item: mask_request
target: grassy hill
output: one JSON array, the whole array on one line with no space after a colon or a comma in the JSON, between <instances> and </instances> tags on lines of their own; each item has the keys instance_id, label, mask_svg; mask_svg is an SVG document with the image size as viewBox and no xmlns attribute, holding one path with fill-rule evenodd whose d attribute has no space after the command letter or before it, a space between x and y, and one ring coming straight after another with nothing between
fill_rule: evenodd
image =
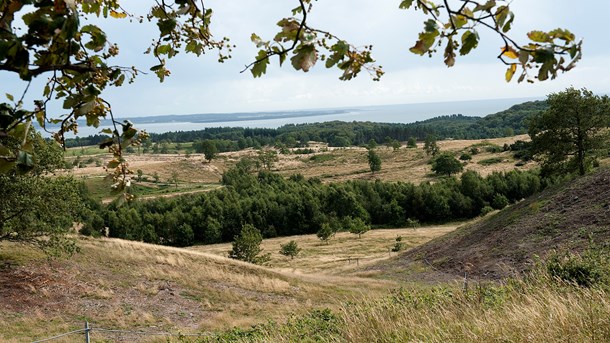
<instances>
[{"instance_id":1,"label":"grassy hill","mask_svg":"<svg viewBox=\"0 0 610 343\"><path fill-rule=\"evenodd\" d=\"M361 298L363 288L370 295L384 293L396 284L391 282L351 277L326 277L322 275L301 275L273 270L201 252L112 239L79 239L81 252L69 259L49 260L37 250L5 242L0 245L0 342L30 341L82 328L85 320L103 328L151 331L168 331L185 333L227 329L237 325L242 327L272 319L282 321L292 314L299 314L313 308L338 306L343 300ZM93 339L116 341L120 337L98 333ZM138 340L130 336L126 341ZM81 342L81 337L71 340Z\"/></svg>"},{"instance_id":2,"label":"grassy hill","mask_svg":"<svg viewBox=\"0 0 610 343\"><path fill-rule=\"evenodd\" d=\"M378 269L386 273L391 273L415 262L420 262L432 267L435 271L460 275L467 274L484 278L500 278L517 274L530 269L535 256L543 257L552 249L581 251L593 244L602 245L607 243L610 238L610 169L604 168L592 174L550 188L517 204L475 223L461 228L414 249L386 264L380 265Z\"/></svg>"}]
</instances>

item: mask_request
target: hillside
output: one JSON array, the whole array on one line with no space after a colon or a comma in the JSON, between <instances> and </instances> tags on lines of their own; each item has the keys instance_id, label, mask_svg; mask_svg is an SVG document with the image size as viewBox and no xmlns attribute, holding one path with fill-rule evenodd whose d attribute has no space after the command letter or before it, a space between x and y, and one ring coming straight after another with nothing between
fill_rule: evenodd
<instances>
[{"instance_id":1,"label":"hillside","mask_svg":"<svg viewBox=\"0 0 610 343\"><path fill-rule=\"evenodd\" d=\"M499 278L522 272L529 269L535 256L543 257L552 249L568 249L574 251L581 251L591 245L590 240L596 244L605 244L610 238L610 169L604 168L597 172L561 185L557 185L473 224L463 227L416 248L389 262L380 264L373 268L385 274L395 274L397 270L420 263L430 266L437 272L459 275L467 274L484 278Z\"/></svg>"},{"instance_id":2,"label":"hillside","mask_svg":"<svg viewBox=\"0 0 610 343\"><path fill-rule=\"evenodd\" d=\"M214 329L226 329L236 326L246 326L271 319L283 320L293 313L300 313L318 307L334 307L346 299L356 299L365 287L370 295L385 293L394 283L354 277L333 277L298 275L280 272L206 253L114 239L79 239L81 252L69 259L49 260L37 250L5 242L0 245L0 342L20 342L43 338L81 328L86 319L98 327L116 329L191 333ZM97 333L93 341L104 340L116 341L122 337ZM137 340L131 335L125 341Z\"/></svg>"}]
</instances>

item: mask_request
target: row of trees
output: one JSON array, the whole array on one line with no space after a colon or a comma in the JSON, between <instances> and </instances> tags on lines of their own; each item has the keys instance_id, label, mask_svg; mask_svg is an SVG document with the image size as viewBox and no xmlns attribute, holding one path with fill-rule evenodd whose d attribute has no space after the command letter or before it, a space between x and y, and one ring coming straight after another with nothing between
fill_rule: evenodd
<instances>
[{"instance_id":1,"label":"row of trees","mask_svg":"<svg viewBox=\"0 0 610 343\"><path fill-rule=\"evenodd\" d=\"M426 183L421 184L354 181L338 184L322 184L318 179L306 179L298 174L287 179L267 171L251 174L245 169L239 167L228 171L223 176L224 189L201 194L134 202L118 207L113 205L96 213L98 229L109 226L111 236L162 244L184 246L196 243L212 243L232 241L246 223L261 231L263 237L270 237L317 233L327 225L332 231L349 230L350 226L363 227L359 224L382 226L402 226L409 222L438 223L473 217L485 212L487 207L499 208L537 192L542 187L540 179L535 173L513 171L506 173L495 173L485 178L471 171L466 172L458 179L454 177L441 180L432 184Z\"/></svg>"},{"instance_id":2,"label":"row of trees","mask_svg":"<svg viewBox=\"0 0 610 343\"><path fill-rule=\"evenodd\" d=\"M307 124L289 124L276 129L260 128L232 128L228 127L208 128L203 130L182 132L150 133L151 142L166 142L181 143L210 140L215 140L219 152L241 150L249 147L258 148L268 145L284 145L289 148L306 146L308 141L324 142L337 147L365 145L373 139L378 143L390 145L395 141L407 141L411 139L422 141L429 135L433 135L440 139L450 138L463 139L482 139L508 136L527 133L527 122L532 115L548 107L544 100L516 105L504 111L481 118L458 115L441 116L427 120L408 124L359 122L331 122ZM103 135L90 136L66 140L66 146L70 147L99 144L108 138Z\"/></svg>"}]
</instances>

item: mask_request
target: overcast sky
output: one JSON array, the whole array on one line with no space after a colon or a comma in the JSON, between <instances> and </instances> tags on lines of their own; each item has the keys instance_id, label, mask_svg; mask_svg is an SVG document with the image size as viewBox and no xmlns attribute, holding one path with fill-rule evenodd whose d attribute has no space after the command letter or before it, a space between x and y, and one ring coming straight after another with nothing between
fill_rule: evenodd
<instances>
[{"instance_id":1,"label":"overcast sky","mask_svg":"<svg viewBox=\"0 0 610 343\"><path fill-rule=\"evenodd\" d=\"M480 30L482 42L468 57L458 57L455 68L446 68L442 62L442 54L433 58L416 56L408 51L415 41L424 19L419 12L398 10L399 0L320 0L315 2L310 18L310 26L330 31L356 45L372 44L374 57L387 73L380 82L374 82L364 73L353 81L339 81L340 72L320 64L308 73L293 71L288 62L282 69L275 63L270 66L267 75L254 80L250 73L239 73L254 57L257 50L248 39L253 32L270 39L277 30L275 23L290 14L290 9L298 5L297 0L208 0L205 4L215 10L213 32L217 37L228 36L238 45L232 59L223 64L218 64L214 55L199 57L182 54L169 62L172 76L161 84L153 74L140 75L134 84L106 91L105 97L112 103L115 114L120 117L148 115L263 111L468 100L522 97L542 97L570 86L587 88L597 93L610 93L610 39L603 27L610 12L610 1L594 0L576 2L572 0L514 0L511 5L516 17L511 35L519 42L526 42L525 32L533 29L550 30L558 27L567 28L584 40L583 59L574 70L559 76L556 80L533 84L511 82L507 84L504 80L505 67L496 59L502 42L492 34ZM156 63L152 57L142 53L154 37L156 28L148 25L130 24L123 20L108 19L102 22L110 41L120 44L121 54L112 64L133 65L145 71ZM0 71L2 89L19 95L25 85L12 75ZM146 7L143 1L121 1L124 6L142 14ZM40 82L33 85L32 94L41 94Z\"/></svg>"}]
</instances>

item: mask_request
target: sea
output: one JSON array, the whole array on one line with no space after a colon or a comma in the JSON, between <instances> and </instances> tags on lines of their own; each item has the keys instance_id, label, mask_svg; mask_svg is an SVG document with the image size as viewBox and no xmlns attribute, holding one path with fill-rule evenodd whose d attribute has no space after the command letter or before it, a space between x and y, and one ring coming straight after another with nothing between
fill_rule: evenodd
<instances>
[{"instance_id":1,"label":"sea","mask_svg":"<svg viewBox=\"0 0 610 343\"><path fill-rule=\"evenodd\" d=\"M528 101L540 100L544 98L511 98L507 99L497 99L401 104L374 106L327 108L315 109L257 112L190 114L186 115L137 116L120 118L116 121L130 120L138 129L144 129L148 132L155 133L201 130L212 127L276 128L290 124L299 124L335 121L347 121L397 123L411 123L428 119L438 116L460 114L466 116L473 116L482 117L505 110L514 105ZM99 128L88 127L82 123L79 127L78 136L83 137L99 133L103 129L111 126L110 120L105 120ZM66 135L66 139L74 137Z\"/></svg>"}]
</instances>

